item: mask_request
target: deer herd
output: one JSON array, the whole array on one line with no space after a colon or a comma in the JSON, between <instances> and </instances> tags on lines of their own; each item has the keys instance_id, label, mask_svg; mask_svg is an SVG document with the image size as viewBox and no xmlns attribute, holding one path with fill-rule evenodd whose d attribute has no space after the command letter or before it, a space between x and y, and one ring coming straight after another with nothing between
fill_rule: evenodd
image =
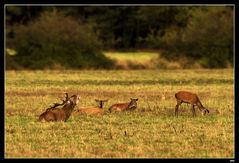
<instances>
[{"instance_id":1,"label":"deer herd","mask_svg":"<svg viewBox=\"0 0 239 163\"><path fill-rule=\"evenodd\" d=\"M66 94L65 100L64 101L63 99L61 104L57 103L53 103L55 104L49 108L39 116L39 121L62 121L66 122L70 117L72 114L91 115L103 115L104 111L103 107L104 103L108 102L108 100L101 100L95 99L95 100L98 105L93 107L80 107L76 109L75 108L80 99L80 95L73 95L69 98L68 93L64 93ZM197 95L193 93L185 91L180 91L175 94L175 96L177 103L175 107L175 116L178 116L178 112L179 106L183 103L187 103L191 105L191 108L193 116L196 116L195 107L196 105L203 116L204 115L210 111L204 107L200 101ZM136 109L137 107L137 103L138 99L136 98L130 98L130 101L125 103L117 103L110 106L108 110L110 113L114 112L131 111ZM62 108L57 108L58 106L62 106Z\"/></svg>"}]
</instances>

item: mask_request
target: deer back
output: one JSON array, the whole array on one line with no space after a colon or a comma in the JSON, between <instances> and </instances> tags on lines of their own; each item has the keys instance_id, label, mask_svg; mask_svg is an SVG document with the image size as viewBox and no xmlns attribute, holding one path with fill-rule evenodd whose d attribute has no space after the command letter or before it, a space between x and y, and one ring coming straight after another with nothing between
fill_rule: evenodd
<instances>
[{"instance_id":1,"label":"deer back","mask_svg":"<svg viewBox=\"0 0 239 163\"><path fill-rule=\"evenodd\" d=\"M127 109L129 105L129 103L117 103L119 104L114 104L108 109L111 111L122 111L127 110Z\"/></svg>"},{"instance_id":2,"label":"deer back","mask_svg":"<svg viewBox=\"0 0 239 163\"><path fill-rule=\"evenodd\" d=\"M93 107L91 108L79 108L76 112L76 114L91 115L102 115L104 112L102 108L97 107Z\"/></svg>"},{"instance_id":3,"label":"deer back","mask_svg":"<svg viewBox=\"0 0 239 163\"><path fill-rule=\"evenodd\" d=\"M179 101L186 103L195 104L197 103L199 99L197 95L193 93L185 91L180 91L175 94L175 98Z\"/></svg>"},{"instance_id":4,"label":"deer back","mask_svg":"<svg viewBox=\"0 0 239 163\"><path fill-rule=\"evenodd\" d=\"M80 114L91 115L102 115L104 112L103 107L104 103L105 103L109 100L101 100L95 99L95 103L96 102L98 106L94 107L79 108L76 112L76 114Z\"/></svg>"}]
</instances>

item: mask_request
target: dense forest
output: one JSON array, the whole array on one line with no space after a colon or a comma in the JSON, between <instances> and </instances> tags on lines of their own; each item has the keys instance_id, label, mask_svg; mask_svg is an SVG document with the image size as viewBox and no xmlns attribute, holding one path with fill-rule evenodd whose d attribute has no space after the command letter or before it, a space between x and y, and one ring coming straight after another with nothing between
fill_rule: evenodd
<instances>
[{"instance_id":1,"label":"dense forest","mask_svg":"<svg viewBox=\"0 0 239 163\"><path fill-rule=\"evenodd\" d=\"M197 63L206 68L223 68L233 66L233 16L234 8L231 6L30 6L5 6L6 52L6 69L34 69L53 68L60 65L66 68L109 69L114 68L114 62L103 55L102 51L136 51L141 50L158 51L161 59L174 60L185 59L191 63Z\"/></svg>"}]
</instances>

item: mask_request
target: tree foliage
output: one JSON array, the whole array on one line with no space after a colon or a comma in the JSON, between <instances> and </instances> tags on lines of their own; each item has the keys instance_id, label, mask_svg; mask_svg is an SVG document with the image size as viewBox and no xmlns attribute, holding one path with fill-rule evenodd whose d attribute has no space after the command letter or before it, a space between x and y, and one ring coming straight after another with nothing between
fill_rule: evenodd
<instances>
[{"instance_id":1,"label":"tree foliage","mask_svg":"<svg viewBox=\"0 0 239 163\"><path fill-rule=\"evenodd\" d=\"M166 46L167 52L162 55L168 58L176 58L183 56L187 57L192 58L197 61L203 66L209 68L223 67L227 67L227 63L233 64L233 21L232 17L233 11L228 7L212 7L206 8L193 9L192 15L185 28L179 28L175 27L168 29L162 40Z\"/></svg>"},{"instance_id":2,"label":"tree foliage","mask_svg":"<svg viewBox=\"0 0 239 163\"><path fill-rule=\"evenodd\" d=\"M21 67L33 69L48 68L53 68L57 66L62 66L68 68L110 68L112 64L110 60L105 57L101 52L100 43L95 36L92 31L89 27L78 22L74 19L68 16L65 16L59 12L55 11L53 12L46 12L42 13L40 17L30 22L26 25L22 24L18 24L13 27L13 30L15 37L8 42L10 47L17 50L17 54L13 56L8 56L7 59L12 58L12 64L13 68L19 68Z\"/></svg>"},{"instance_id":3,"label":"tree foliage","mask_svg":"<svg viewBox=\"0 0 239 163\"><path fill-rule=\"evenodd\" d=\"M54 65L61 65L65 67L80 68L105 68L109 68L114 64L101 54L101 50L117 50L124 51L142 49L158 50L162 55L160 56L170 60L177 60L180 58L188 58L191 62L196 62L206 68L226 67L233 64L233 8L224 6L122 6L30 6L7 6L6 10L7 38L7 48L12 48L16 50L17 54L13 56L7 55L7 61L8 65L17 65L28 68L50 67ZM56 10L61 12L51 12Z\"/></svg>"}]
</instances>

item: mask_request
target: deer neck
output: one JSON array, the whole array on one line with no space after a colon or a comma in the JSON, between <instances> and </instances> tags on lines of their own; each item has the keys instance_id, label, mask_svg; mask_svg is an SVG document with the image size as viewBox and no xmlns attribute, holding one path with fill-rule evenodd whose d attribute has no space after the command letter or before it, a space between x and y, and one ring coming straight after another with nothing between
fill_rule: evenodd
<instances>
[{"instance_id":1,"label":"deer neck","mask_svg":"<svg viewBox=\"0 0 239 163\"><path fill-rule=\"evenodd\" d=\"M135 104L131 101L128 105L128 107L129 109L133 107L137 107L137 104Z\"/></svg>"},{"instance_id":2,"label":"deer neck","mask_svg":"<svg viewBox=\"0 0 239 163\"><path fill-rule=\"evenodd\" d=\"M62 109L63 111L64 109L64 112L68 115L70 115L74 108L76 104L74 104L71 100L70 103L65 105Z\"/></svg>"},{"instance_id":3,"label":"deer neck","mask_svg":"<svg viewBox=\"0 0 239 163\"><path fill-rule=\"evenodd\" d=\"M100 102L100 104L99 108L101 108L102 110L103 106L103 102Z\"/></svg>"}]
</instances>

